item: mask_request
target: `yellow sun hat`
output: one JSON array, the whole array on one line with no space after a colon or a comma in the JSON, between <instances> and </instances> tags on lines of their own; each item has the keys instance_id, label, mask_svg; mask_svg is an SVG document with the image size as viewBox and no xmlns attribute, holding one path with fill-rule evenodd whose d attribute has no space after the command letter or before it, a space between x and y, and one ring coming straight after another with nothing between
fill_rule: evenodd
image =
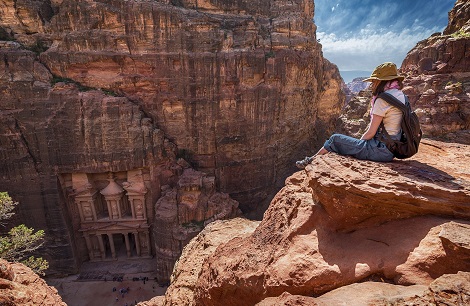
<instances>
[{"instance_id":1,"label":"yellow sun hat","mask_svg":"<svg viewBox=\"0 0 470 306\"><path fill-rule=\"evenodd\" d=\"M398 79L403 80L405 76L398 75L398 73L397 68L395 64L391 62L386 62L376 67L369 78L368 78L362 81L365 82L370 82L373 80L389 80Z\"/></svg>"}]
</instances>

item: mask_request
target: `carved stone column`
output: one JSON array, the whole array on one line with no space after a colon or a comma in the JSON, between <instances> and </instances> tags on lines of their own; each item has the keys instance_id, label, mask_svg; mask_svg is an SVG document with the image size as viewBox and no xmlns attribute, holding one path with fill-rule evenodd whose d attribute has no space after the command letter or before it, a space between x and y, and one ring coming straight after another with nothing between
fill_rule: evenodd
<instances>
[{"instance_id":1,"label":"carved stone column","mask_svg":"<svg viewBox=\"0 0 470 306\"><path fill-rule=\"evenodd\" d=\"M92 243L90 239L90 236L86 233L84 233L84 236L90 260L93 260L94 258L94 252Z\"/></svg>"},{"instance_id":2,"label":"carved stone column","mask_svg":"<svg viewBox=\"0 0 470 306\"><path fill-rule=\"evenodd\" d=\"M74 199L76 204L78 208L79 213L81 222L87 222L97 220L96 210L94 204L97 195L97 191L93 188L91 184L87 184L82 186L75 189Z\"/></svg>"},{"instance_id":3,"label":"carved stone column","mask_svg":"<svg viewBox=\"0 0 470 306\"><path fill-rule=\"evenodd\" d=\"M134 232L134 237L136 249L137 256L141 257L141 248L140 243L139 232Z\"/></svg>"},{"instance_id":4,"label":"carved stone column","mask_svg":"<svg viewBox=\"0 0 470 306\"><path fill-rule=\"evenodd\" d=\"M128 259L130 256L131 258L131 252L129 240L128 233L122 233L124 234L126 248L127 254Z\"/></svg>"},{"instance_id":5,"label":"carved stone column","mask_svg":"<svg viewBox=\"0 0 470 306\"><path fill-rule=\"evenodd\" d=\"M109 242L112 255L112 258L116 259L116 255L114 241L112 232L107 234Z\"/></svg>"},{"instance_id":6,"label":"carved stone column","mask_svg":"<svg viewBox=\"0 0 470 306\"><path fill-rule=\"evenodd\" d=\"M123 183L123 188L127 191L127 195L131 206L132 216L133 219L147 219L146 213L145 198L147 191L142 178L141 170L137 170L135 171L128 171L128 181Z\"/></svg>"},{"instance_id":7,"label":"carved stone column","mask_svg":"<svg viewBox=\"0 0 470 306\"><path fill-rule=\"evenodd\" d=\"M146 254L145 255L149 256L151 255L150 238L148 230L147 229L144 233L145 239L145 247L144 249L146 250Z\"/></svg>"},{"instance_id":8,"label":"carved stone column","mask_svg":"<svg viewBox=\"0 0 470 306\"><path fill-rule=\"evenodd\" d=\"M106 248L105 250L102 234L97 234L98 241L101 254L102 259L104 260L106 257Z\"/></svg>"}]
</instances>

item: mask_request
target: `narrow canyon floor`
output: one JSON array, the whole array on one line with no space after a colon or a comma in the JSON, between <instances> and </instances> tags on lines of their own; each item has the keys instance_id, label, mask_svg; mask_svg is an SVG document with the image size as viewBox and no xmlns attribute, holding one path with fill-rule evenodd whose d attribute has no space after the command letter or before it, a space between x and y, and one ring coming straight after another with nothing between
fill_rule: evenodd
<instances>
[{"instance_id":1,"label":"narrow canyon floor","mask_svg":"<svg viewBox=\"0 0 470 306\"><path fill-rule=\"evenodd\" d=\"M83 264L78 274L62 278L46 278L46 282L50 285L55 287L65 303L69 306L97 306L112 305L127 306L134 305L139 302L149 300L155 296L164 295L167 287L160 284L155 281L155 259L143 259L141 260L123 260L99 262L87 262ZM127 290L122 294L121 289Z\"/></svg>"}]
</instances>

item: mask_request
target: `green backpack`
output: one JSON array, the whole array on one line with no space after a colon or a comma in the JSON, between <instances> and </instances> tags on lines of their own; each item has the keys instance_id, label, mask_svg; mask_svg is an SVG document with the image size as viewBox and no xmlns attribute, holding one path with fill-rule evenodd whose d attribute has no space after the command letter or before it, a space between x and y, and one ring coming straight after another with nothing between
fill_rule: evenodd
<instances>
[{"instance_id":1,"label":"green backpack","mask_svg":"<svg viewBox=\"0 0 470 306\"><path fill-rule=\"evenodd\" d=\"M399 140L392 139L385 129L382 121L379 127L379 140L386 144L387 148L393 153L396 158L401 159L409 158L418 152L418 148L422 137L422 132L418 117L414 111L412 110L408 99L405 94L405 105L403 103L392 95L384 92L384 93L379 94L378 98L381 98L391 105L401 110L403 114L403 118L401 124L401 136Z\"/></svg>"}]
</instances>

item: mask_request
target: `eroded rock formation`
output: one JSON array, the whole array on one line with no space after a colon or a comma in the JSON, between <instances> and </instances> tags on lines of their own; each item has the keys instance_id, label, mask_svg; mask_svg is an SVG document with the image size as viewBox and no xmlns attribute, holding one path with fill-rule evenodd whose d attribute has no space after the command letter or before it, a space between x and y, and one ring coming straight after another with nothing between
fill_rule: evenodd
<instances>
[{"instance_id":1,"label":"eroded rock formation","mask_svg":"<svg viewBox=\"0 0 470 306\"><path fill-rule=\"evenodd\" d=\"M0 176L3 189L20 203L17 221L46 231L47 245L43 255L52 264L49 273L74 273L84 260L103 260L119 258L120 247L128 257L158 255L157 249L174 258L192 234L158 245L156 236L165 232L159 225L169 226L156 217L164 197L173 192L180 193L178 183L183 173L177 163L178 157L185 157L215 189L201 196L209 202L197 201L207 212L199 214L199 208L178 217L178 226L204 224L219 217L226 218L236 204L224 194L230 193L245 213L260 214L292 169L293 161L315 145L317 130L329 131L344 101L340 88L340 78L336 67L322 58L320 45L316 41L312 2L307 0L234 2L230 1L166 1L84 0L20 1L0 0L0 91L2 95L0 102ZM177 199L178 215L184 206Z\"/></svg>"},{"instance_id":2,"label":"eroded rock formation","mask_svg":"<svg viewBox=\"0 0 470 306\"><path fill-rule=\"evenodd\" d=\"M443 275L434 281L428 286L420 285L404 286L396 285L380 282L369 282L359 283L343 287L332 291L317 298L294 295L288 293L284 293L278 297L266 299L255 305L260 306L288 305L309 306L315 305L322 306L343 305L346 300L348 305L353 306L374 305L374 306L397 305L410 305L419 306L442 305L465 305L470 303L470 273L466 272L459 272L456 274Z\"/></svg>"},{"instance_id":3,"label":"eroded rock formation","mask_svg":"<svg viewBox=\"0 0 470 306\"><path fill-rule=\"evenodd\" d=\"M195 305L253 305L268 297L279 297L283 302L287 294L302 295L295 300L318 301L308 298L315 295L324 306L333 300L342 298L346 293L362 287L373 292L384 291L383 296L378 299L384 306L394 291L402 299L414 297L421 303L435 303L435 296L440 296L439 290L449 286L452 279L462 283L453 295L442 297L448 301L470 298L467 287L468 273L456 273L470 270L470 242L467 237L470 232L470 175L468 169L470 147L466 145L424 140L419 154L410 160L382 164L330 154L316 158L305 170L294 174L286 180L286 185L275 197L260 224L252 234L222 243L207 259L200 270L191 273L200 275L194 288L181 294L190 296ZM179 291L170 286L165 305L176 305L169 297L182 299ZM193 253L186 253L180 260L186 262L199 258ZM203 237L193 240L203 249ZM351 287L347 285L364 281L372 281ZM319 296L338 287L339 293L333 291L324 296ZM277 305L268 299L263 305ZM357 300L372 298L364 295ZM231 232L228 226L223 231ZM176 276L174 283L181 281Z\"/></svg>"},{"instance_id":4,"label":"eroded rock formation","mask_svg":"<svg viewBox=\"0 0 470 306\"><path fill-rule=\"evenodd\" d=\"M155 206L155 221L154 236L158 238L155 241L156 246L157 270L161 280L169 280L175 263L182 253L183 247L207 225L216 220L221 220L233 218L241 215L241 211L238 208L238 202L232 199L226 194L216 192L215 187L215 177L209 177L203 173L187 167L182 167L178 182L175 187L163 186L163 194L157 202Z\"/></svg>"},{"instance_id":5,"label":"eroded rock formation","mask_svg":"<svg viewBox=\"0 0 470 306\"><path fill-rule=\"evenodd\" d=\"M470 4L464 0L458 0L449 15L449 24L442 34L436 33L427 39L420 42L408 54L401 66L401 71L407 75L404 82L406 86L404 90L414 105L420 118L424 135L431 136L444 136L448 139L469 144L470 140L469 134L470 126L470 56L469 52L470 48Z\"/></svg>"},{"instance_id":6,"label":"eroded rock formation","mask_svg":"<svg viewBox=\"0 0 470 306\"><path fill-rule=\"evenodd\" d=\"M355 94L359 93L361 91L366 89L370 83L366 82L363 82L364 79L366 79L366 77L358 77L356 78L355 78L350 82L346 84L350 91Z\"/></svg>"},{"instance_id":7,"label":"eroded rock formation","mask_svg":"<svg viewBox=\"0 0 470 306\"><path fill-rule=\"evenodd\" d=\"M353 96L345 106L336 122L336 132L354 137L359 139L364 134L367 129L368 125L370 121L370 101L372 97L372 94L370 90L364 90Z\"/></svg>"},{"instance_id":8,"label":"eroded rock formation","mask_svg":"<svg viewBox=\"0 0 470 306\"><path fill-rule=\"evenodd\" d=\"M0 284L1 288L0 293L0 305L30 305L47 306L51 305L66 306L66 305L58 294L55 288L47 285L46 282L30 269L22 264L18 263L10 263L0 258Z\"/></svg>"}]
</instances>

